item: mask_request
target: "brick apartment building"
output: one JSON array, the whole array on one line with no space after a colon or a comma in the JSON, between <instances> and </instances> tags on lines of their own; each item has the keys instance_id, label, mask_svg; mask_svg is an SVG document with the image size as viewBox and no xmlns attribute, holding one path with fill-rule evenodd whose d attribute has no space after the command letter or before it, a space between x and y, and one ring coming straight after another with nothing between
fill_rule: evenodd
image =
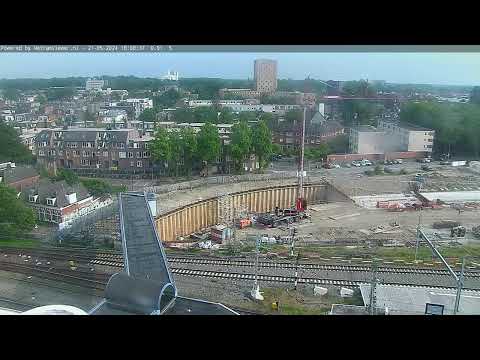
<instances>
[{"instance_id":1,"label":"brick apartment building","mask_svg":"<svg viewBox=\"0 0 480 360\"><path fill-rule=\"evenodd\" d=\"M95 169L133 171L139 172L150 170L153 166L148 144L153 138L149 136L142 136L137 129L118 129L110 130L95 128L72 128L66 129L57 128L41 130L35 139L35 147L39 163L54 171L58 168L83 169Z\"/></svg>"}]
</instances>

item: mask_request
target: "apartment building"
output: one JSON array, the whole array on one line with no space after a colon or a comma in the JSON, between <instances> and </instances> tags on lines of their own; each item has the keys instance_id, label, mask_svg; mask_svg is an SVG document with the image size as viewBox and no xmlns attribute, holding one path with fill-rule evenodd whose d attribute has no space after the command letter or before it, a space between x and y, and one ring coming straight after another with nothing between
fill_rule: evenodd
<instances>
[{"instance_id":1,"label":"apartment building","mask_svg":"<svg viewBox=\"0 0 480 360\"><path fill-rule=\"evenodd\" d=\"M431 153L433 149L433 144L435 133L433 130L407 123L401 123L397 121L389 121L381 118L378 122L378 129L382 130L389 134L393 135L393 137L398 144L402 151L427 152Z\"/></svg>"},{"instance_id":2,"label":"apartment building","mask_svg":"<svg viewBox=\"0 0 480 360\"><path fill-rule=\"evenodd\" d=\"M380 154L386 152L386 148L387 144L392 144L386 141L386 132L371 126L358 126L360 127L351 128L349 136L349 153L368 154ZM391 149L388 151L395 151L397 150Z\"/></svg>"},{"instance_id":3,"label":"apartment building","mask_svg":"<svg viewBox=\"0 0 480 360\"><path fill-rule=\"evenodd\" d=\"M149 141L154 139L149 136L143 136L135 129L114 129L110 130L95 128L72 128L66 129L57 128L41 130L35 139L35 147L39 163L54 171L58 168L83 169L97 169L131 171L149 171L153 166L149 149Z\"/></svg>"},{"instance_id":4,"label":"apartment building","mask_svg":"<svg viewBox=\"0 0 480 360\"><path fill-rule=\"evenodd\" d=\"M142 112L147 109L152 109L153 107L153 100L148 98L130 98L125 100L126 103L132 105L134 109L134 113L135 119L139 117Z\"/></svg>"},{"instance_id":5,"label":"apartment building","mask_svg":"<svg viewBox=\"0 0 480 360\"><path fill-rule=\"evenodd\" d=\"M277 89L277 61L273 60L265 59L258 59L254 61L254 72L255 90L261 93L274 93Z\"/></svg>"},{"instance_id":6,"label":"apartment building","mask_svg":"<svg viewBox=\"0 0 480 360\"><path fill-rule=\"evenodd\" d=\"M102 89L105 85L105 81L103 80L91 79L87 79L85 87L86 91L101 91Z\"/></svg>"}]
</instances>

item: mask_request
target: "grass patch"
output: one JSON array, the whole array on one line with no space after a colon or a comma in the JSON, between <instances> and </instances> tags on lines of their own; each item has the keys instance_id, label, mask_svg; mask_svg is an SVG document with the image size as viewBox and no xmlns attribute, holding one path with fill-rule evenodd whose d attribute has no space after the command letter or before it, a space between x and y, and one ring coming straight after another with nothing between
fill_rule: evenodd
<instances>
[{"instance_id":1,"label":"grass patch","mask_svg":"<svg viewBox=\"0 0 480 360\"><path fill-rule=\"evenodd\" d=\"M400 247L396 248L377 247L373 248L357 247L359 248L336 247L306 246L300 249L301 252L306 255L309 253L324 257L341 256L346 258L359 257L370 259L377 257L387 260L400 259L407 261L413 261L415 258L415 248ZM465 245L463 246L439 246L438 249L445 258L460 258L464 256L469 255L480 257L480 245ZM431 260L433 256L431 249L425 246L420 246L418 252L417 259L422 260Z\"/></svg>"},{"instance_id":2,"label":"grass patch","mask_svg":"<svg viewBox=\"0 0 480 360\"><path fill-rule=\"evenodd\" d=\"M0 247L10 247L29 248L33 248L40 247L41 245L40 241L24 239L1 239L0 242Z\"/></svg>"}]
</instances>

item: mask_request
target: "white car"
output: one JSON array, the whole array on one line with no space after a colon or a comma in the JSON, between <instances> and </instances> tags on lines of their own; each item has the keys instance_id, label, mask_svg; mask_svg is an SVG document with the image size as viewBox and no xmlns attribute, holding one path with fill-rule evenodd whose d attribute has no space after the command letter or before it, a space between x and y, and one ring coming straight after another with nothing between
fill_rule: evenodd
<instances>
[{"instance_id":1,"label":"white car","mask_svg":"<svg viewBox=\"0 0 480 360\"><path fill-rule=\"evenodd\" d=\"M352 166L359 167L361 166L361 164L355 161L352 161Z\"/></svg>"}]
</instances>

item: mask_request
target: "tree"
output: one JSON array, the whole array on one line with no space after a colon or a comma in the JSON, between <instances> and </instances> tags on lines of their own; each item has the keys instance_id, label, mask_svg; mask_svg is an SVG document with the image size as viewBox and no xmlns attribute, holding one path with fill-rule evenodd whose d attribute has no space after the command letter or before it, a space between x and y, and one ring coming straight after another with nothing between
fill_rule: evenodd
<instances>
[{"instance_id":1,"label":"tree","mask_svg":"<svg viewBox=\"0 0 480 360\"><path fill-rule=\"evenodd\" d=\"M24 204L22 200L18 198L16 190L0 183L0 229L3 234L14 235L32 230L35 225L36 218L32 209Z\"/></svg>"},{"instance_id":2,"label":"tree","mask_svg":"<svg viewBox=\"0 0 480 360\"><path fill-rule=\"evenodd\" d=\"M174 106L179 101L181 97L179 92L174 89L169 89L161 94L161 95L153 97L153 99L154 107L162 109L166 108L170 108Z\"/></svg>"},{"instance_id":3,"label":"tree","mask_svg":"<svg viewBox=\"0 0 480 360\"><path fill-rule=\"evenodd\" d=\"M201 160L207 165L215 161L220 153L221 143L217 127L208 121L201 129L199 133L197 138L198 148L198 153ZM208 173L208 166L207 168L207 175Z\"/></svg>"},{"instance_id":4,"label":"tree","mask_svg":"<svg viewBox=\"0 0 480 360\"><path fill-rule=\"evenodd\" d=\"M173 165L173 167L175 170L175 175L177 178L178 174L178 166L180 161L182 157L182 145L180 136L179 131L173 131L168 134L169 148L171 153L170 160Z\"/></svg>"},{"instance_id":5,"label":"tree","mask_svg":"<svg viewBox=\"0 0 480 360\"><path fill-rule=\"evenodd\" d=\"M235 164L235 168L238 170L243 171L243 165L246 159L250 156L252 148L252 134L250 129L248 125L245 121L241 121L243 122L238 123L233 126L231 137L231 155L234 160Z\"/></svg>"},{"instance_id":6,"label":"tree","mask_svg":"<svg viewBox=\"0 0 480 360\"><path fill-rule=\"evenodd\" d=\"M32 154L26 146L21 143L19 136L16 130L11 126L3 122L0 122L0 161L10 161L24 163L31 163L33 160Z\"/></svg>"},{"instance_id":7,"label":"tree","mask_svg":"<svg viewBox=\"0 0 480 360\"><path fill-rule=\"evenodd\" d=\"M49 88L47 91L47 99L50 101L60 100L67 99L73 97L76 93L76 89L72 87L61 87L59 88Z\"/></svg>"},{"instance_id":8,"label":"tree","mask_svg":"<svg viewBox=\"0 0 480 360\"><path fill-rule=\"evenodd\" d=\"M300 110L290 110L285 113L285 121L291 123L299 122L303 121L303 112Z\"/></svg>"},{"instance_id":9,"label":"tree","mask_svg":"<svg viewBox=\"0 0 480 360\"><path fill-rule=\"evenodd\" d=\"M212 107L208 106L201 106L194 109L194 118L195 122L205 123L208 122L217 124L219 121L219 115L216 110Z\"/></svg>"},{"instance_id":10,"label":"tree","mask_svg":"<svg viewBox=\"0 0 480 360\"><path fill-rule=\"evenodd\" d=\"M20 94L21 95L19 90L14 88L8 88L4 90L3 95L6 100L16 101L20 98Z\"/></svg>"},{"instance_id":11,"label":"tree","mask_svg":"<svg viewBox=\"0 0 480 360\"><path fill-rule=\"evenodd\" d=\"M336 154L343 153L348 153L349 146L349 142L348 135L339 135L328 141L327 142L328 145L331 150L332 153L338 153Z\"/></svg>"},{"instance_id":12,"label":"tree","mask_svg":"<svg viewBox=\"0 0 480 360\"><path fill-rule=\"evenodd\" d=\"M197 155L197 138L195 133L193 129L185 127L180 130L181 143L182 153L183 153L184 167L188 176L190 176L193 165L193 162Z\"/></svg>"},{"instance_id":13,"label":"tree","mask_svg":"<svg viewBox=\"0 0 480 360\"><path fill-rule=\"evenodd\" d=\"M59 169L55 178L53 179L56 181L60 181L65 180L69 185L73 185L79 183L79 177L73 171L66 169Z\"/></svg>"},{"instance_id":14,"label":"tree","mask_svg":"<svg viewBox=\"0 0 480 360\"><path fill-rule=\"evenodd\" d=\"M169 134L165 128L159 128L155 134L155 138L152 142L152 156L155 161L161 162L165 165L171 160L172 156L169 137Z\"/></svg>"},{"instance_id":15,"label":"tree","mask_svg":"<svg viewBox=\"0 0 480 360\"><path fill-rule=\"evenodd\" d=\"M190 109L183 108L179 108L174 111L173 116L174 121L178 123L190 123L195 121L194 114L192 110Z\"/></svg>"},{"instance_id":16,"label":"tree","mask_svg":"<svg viewBox=\"0 0 480 360\"><path fill-rule=\"evenodd\" d=\"M480 86L474 86L472 90L470 96L470 103L478 105L480 105Z\"/></svg>"},{"instance_id":17,"label":"tree","mask_svg":"<svg viewBox=\"0 0 480 360\"><path fill-rule=\"evenodd\" d=\"M257 120L257 113L253 111L247 111L243 112L240 112L238 118L239 121L242 122L240 121L252 122Z\"/></svg>"},{"instance_id":18,"label":"tree","mask_svg":"<svg viewBox=\"0 0 480 360\"><path fill-rule=\"evenodd\" d=\"M230 109L226 108L221 108L220 110L220 114L218 118L219 123L225 124L229 124L233 123L234 120L232 111Z\"/></svg>"},{"instance_id":19,"label":"tree","mask_svg":"<svg viewBox=\"0 0 480 360\"><path fill-rule=\"evenodd\" d=\"M40 103L40 105L42 105L46 104L47 100L47 98L42 94L40 94L36 96L36 101Z\"/></svg>"},{"instance_id":20,"label":"tree","mask_svg":"<svg viewBox=\"0 0 480 360\"><path fill-rule=\"evenodd\" d=\"M253 129L253 147L255 155L258 157L260 168L264 168L267 164L266 160L269 158L273 151L272 140L272 136L270 131L265 121L260 120L257 124Z\"/></svg>"},{"instance_id":21,"label":"tree","mask_svg":"<svg viewBox=\"0 0 480 360\"><path fill-rule=\"evenodd\" d=\"M154 122L156 119L156 113L155 109L149 108L147 109L146 109L139 115L138 120L144 122Z\"/></svg>"},{"instance_id":22,"label":"tree","mask_svg":"<svg viewBox=\"0 0 480 360\"><path fill-rule=\"evenodd\" d=\"M104 195L127 191L127 187L124 185L117 186L113 186L105 181L97 179L82 179L81 181L82 185L86 187L90 194L96 197L104 196Z\"/></svg>"}]
</instances>

